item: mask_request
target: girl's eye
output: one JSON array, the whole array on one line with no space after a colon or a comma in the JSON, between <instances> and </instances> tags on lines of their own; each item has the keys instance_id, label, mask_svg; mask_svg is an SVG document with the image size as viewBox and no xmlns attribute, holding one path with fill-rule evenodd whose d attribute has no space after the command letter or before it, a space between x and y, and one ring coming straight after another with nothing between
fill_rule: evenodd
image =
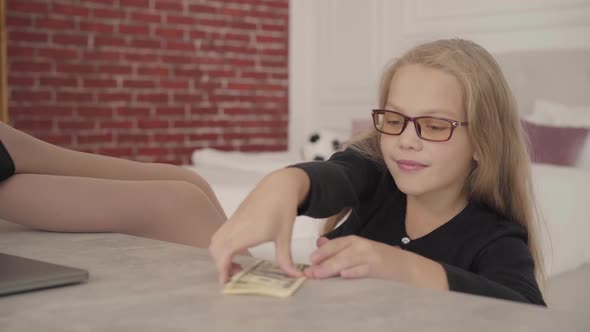
<instances>
[{"instance_id":1,"label":"girl's eye","mask_svg":"<svg viewBox=\"0 0 590 332\"><path fill-rule=\"evenodd\" d=\"M428 130L437 131L442 131L446 129L445 127L436 126L432 125L428 125L427 128Z\"/></svg>"}]
</instances>

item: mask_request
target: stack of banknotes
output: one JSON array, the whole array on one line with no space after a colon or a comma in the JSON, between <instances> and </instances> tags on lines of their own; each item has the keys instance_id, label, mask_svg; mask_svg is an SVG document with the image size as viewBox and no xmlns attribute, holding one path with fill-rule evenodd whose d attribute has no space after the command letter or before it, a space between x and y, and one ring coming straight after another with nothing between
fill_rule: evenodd
<instances>
[{"instance_id":1,"label":"stack of banknotes","mask_svg":"<svg viewBox=\"0 0 590 332\"><path fill-rule=\"evenodd\" d=\"M282 271L278 265L270 261L260 260L231 277L233 278L224 286L222 294L239 294L262 295L278 297L282 298L290 296L304 283L305 277L294 278L289 276ZM296 268L301 271L308 265L303 264L295 264Z\"/></svg>"}]
</instances>

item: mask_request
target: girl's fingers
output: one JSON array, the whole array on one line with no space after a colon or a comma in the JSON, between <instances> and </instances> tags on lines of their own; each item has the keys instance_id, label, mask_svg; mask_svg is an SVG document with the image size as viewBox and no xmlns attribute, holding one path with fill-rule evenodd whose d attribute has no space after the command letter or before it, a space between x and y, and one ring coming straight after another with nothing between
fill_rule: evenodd
<instances>
[{"instance_id":1,"label":"girl's fingers","mask_svg":"<svg viewBox=\"0 0 590 332\"><path fill-rule=\"evenodd\" d=\"M217 253L214 249L210 249L210 253L214 261L218 274L218 280L221 285L225 284L229 279L229 275L231 267L231 262L232 256L228 253Z\"/></svg>"},{"instance_id":2,"label":"girl's fingers","mask_svg":"<svg viewBox=\"0 0 590 332\"><path fill-rule=\"evenodd\" d=\"M369 273L369 266L366 264L363 264L355 266L342 270L339 275L343 278L348 279L352 279L363 278L368 277Z\"/></svg>"},{"instance_id":3,"label":"girl's fingers","mask_svg":"<svg viewBox=\"0 0 590 332\"><path fill-rule=\"evenodd\" d=\"M336 238L338 239L328 240L326 238L326 241L319 239L318 243L322 242L322 245L311 254L310 258L310 262L314 265L320 264L326 259L337 254L351 245L351 241L349 237Z\"/></svg>"},{"instance_id":4,"label":"girl's fingers","mask_svg":"<svg viewBox=\"0 0 590 332\"><path fill-rule=\"evenodd\" d=\"M235 226L227 223L225 223L212 238L209 250L217 269L220 284L225 284L231 277L233 264L232 260L235 255L240 253L250 247L265 241L261 240L257 241L253 239L243 236L232 236L227 234L237 233L241 232L235 232Z\"/></svg>"},{"instance_id":5,"label":"girl's fingers","mask_svg":"<svg viewBox=\"0 0 590 332\"><path fill-rule=\"evenodd\" d=\"M329 239L323 236L317 239L319 240L316 241L316 245L318 248L323 246L326 243L330 241Z\"/></svg>"},{"instance_id":6,"label":"girl's fingers","mask_svg":"<svg viewBox=\"0 0 590 332\"><path fill-rule=\"evenodd\" d=\"M347 247L334 255L326 259L319 265L314 265L309 268L310 270L308 273L314 278L322 279L336 276L340 275L340 272L360 264L354 259Z\"/></svg>"},{"instance_id":7,"label":"girl's fingers","mask_svg":"<svg viewBox=\"0 0 590 332\"><path fill-rule=\"evenodd\" d=\"M284 272L293 277L300 277L304 274L296 268L293 264L291 252L291 231L285 231L286 234L281 234L281 237L275 242L276 252L276 259L278 264Z\"/></svg>"},{"instance_id":8,"label":"girl's fingers","mask_svg":"<svg viewBox=\"0 0 590 332\"><path fill-rule=\"evenodd\" d=\"M230 272L230 276L232 277L236 274L242 271L243 269L241 265L232 262L231 265Z\"/></svg>"}]
</instances>

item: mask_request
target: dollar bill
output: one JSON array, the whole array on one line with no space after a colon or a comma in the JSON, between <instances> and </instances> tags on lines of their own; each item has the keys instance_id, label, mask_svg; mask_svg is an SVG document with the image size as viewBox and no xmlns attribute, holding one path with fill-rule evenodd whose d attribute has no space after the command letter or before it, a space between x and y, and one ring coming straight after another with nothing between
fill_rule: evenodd
<instances>
[{"instance_id":1,"label":"dollar bill","mask_svg":"<svg viewBox=\"0 0 590 332\"><path fill-rule=\"evenodd\" d=\"M278 265L270 261L260 260L235 275L224 287L222 293L225 294L239 294L262 295L280 297L282 298L290 296L303 284L305 277L294 278L289 276L282 271ZM303 264L297 264L296 268L301 271L308 265Z\"/></svg>"}]
</instances>

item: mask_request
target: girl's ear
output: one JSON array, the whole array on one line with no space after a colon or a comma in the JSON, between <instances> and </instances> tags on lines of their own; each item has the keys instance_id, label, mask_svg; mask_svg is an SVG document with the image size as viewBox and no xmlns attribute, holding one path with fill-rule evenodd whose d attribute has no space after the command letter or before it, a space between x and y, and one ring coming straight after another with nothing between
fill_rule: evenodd
<instances>
[{"instance_id":1,"label":"girl's ear","mask_svg":"<svg viewBox=\"0 0 590 332\"><path fill-rule=\"evenodd\" d=\"M473 156L473 160L478 163L479 163L480 159L479 154L476 152L474 152Z\"/></svg>"}]
</instances>

